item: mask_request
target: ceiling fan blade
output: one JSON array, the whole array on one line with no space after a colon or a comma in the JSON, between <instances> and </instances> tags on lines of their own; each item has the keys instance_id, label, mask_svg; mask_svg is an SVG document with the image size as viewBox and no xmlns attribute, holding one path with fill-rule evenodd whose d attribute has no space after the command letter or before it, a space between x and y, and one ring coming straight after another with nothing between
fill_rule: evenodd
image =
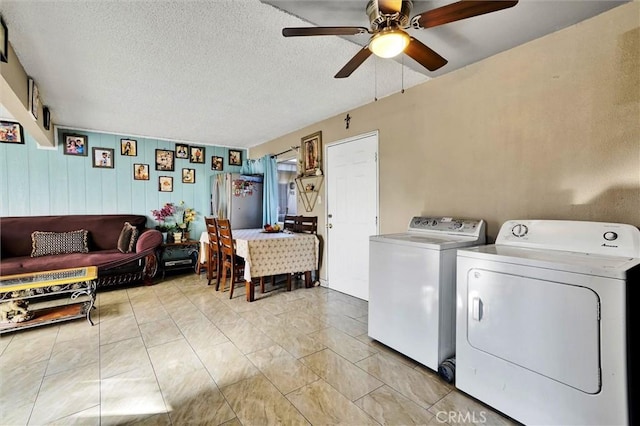
<instances>
[{"instance_id":1,"label":"ceiling fan blade","mask_svg":"<svg viewBox=\"0 0 640 426\"><path fill-rule=\"evenodd\" d=\"M344 78L348 77L369 57L372 53L366 45L333 77L336 78Z\"/></svg>"},{"instance_id":2,"label":"ceiling fan blade","mask_svg":"<svg viewBox=\"0 0 640 426\"><path fill-rule=\"evenodd\" d=\"M342 36L370 33L370 30L364 27L352 27L340 26L338 27L299 27L283 28L282 33L284 37L305 36L314 36L333 35Z\"/></svg>"},{"instance_id":3,"label":"ceiling fan blade","mask_svg":"<svg viewBox=\"0 0 640 426\"><path fill-rule=\"evenodd\" d=\"M378 6L378 10L383 14L393 14L401 11L402 7L402 0L377 0Z\"/></svg>"},{"instance_id":4,"label":"ceiling fan blade","mask_svg":"<svg viewBox=\"0 0 640 426\"><path fill-rule=\"evenodd\" d=\"M409 44L404 51L405 53L430 71L435 71L448 63L447 60L415 38L411 37Z\"/></svg>"},{"instance_id":5,"label":"ceiling fan blade","mask_svg":"<svg viewBox=\"0 0 640 426\"><path fill-rule=\"evenodd\" d=\"M515 6L518 2L517 0L503 1L487 1L464 0L431 10L415 16L411 19L411 23L414 28L429 28L472 17L497 11Z\"/></svg>"}]
</instances>

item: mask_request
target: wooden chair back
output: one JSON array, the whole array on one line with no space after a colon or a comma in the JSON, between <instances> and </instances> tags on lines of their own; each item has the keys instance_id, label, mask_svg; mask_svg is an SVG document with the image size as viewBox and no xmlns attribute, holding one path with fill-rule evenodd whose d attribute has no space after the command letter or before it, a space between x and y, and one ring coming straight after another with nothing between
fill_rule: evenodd
<instances>
[{"instance_id":1,"label":"wooden chair back","mask_svg":"<svg viewBox=\"0 0 640 426\"><path fill-rule=\"evenodd\" d=\"M295 230L295 226L296 220L299 216L287 215L286 215L284 219L283 228L284 230L288 230L292 232L296 231Z\"/></svg>"},{"instance_id":2,"label":"wooden chair back","mask_svg":"<svg viewBox=\"0 0 640 426\"><path fill-rule=\"evenodd\" d=\"M295 228L295 232L317 234L317 220L318 220L317 216L310 217L308 216L298 216L296 222Z\"/></svg>"},{"instance_id":3,"label":"wooden chair back","mask_svg":"<svg viewBox=\"0 0 640 426\"><path fill-rule=\"evenodd\" d=\"M218 241L220 248L221 253L224 260L229 256L232 260L235 255L235 248L233 242L231 227L229 219L217 219L217 235Z\"/></svg>"},{"instance_id":4,"label":"wooden chair back","mask_svg":"<svg viewBox=\"0 0 640 426\"><path fill-rule=\"evenodd\" d=\"M222 269L221 280L223 283L223 291L226 284L227 271L230 271L230 298L232 298L235 285L237 281L242 281L242 276L244 268L244 260L240 257L236 256L235 247L233 239L230 221L227 219L217 219L216 223L217 227L221 256L221 271Z\"/></svg>"},{"instance_id":5,"label":"wooden chair back","mask_svg":"<svg viewBox=\"0 0 640 426\"><path fill-rule=\"evenodd\" d=\"M215 273L216 283L216 289L219 289L220 277L220 247L219 243L216 219L211 217L205 217L205 221L206 229L209 241L208 245L207 268L208 285L210 285Z\"/></svg>"}]
</instances>

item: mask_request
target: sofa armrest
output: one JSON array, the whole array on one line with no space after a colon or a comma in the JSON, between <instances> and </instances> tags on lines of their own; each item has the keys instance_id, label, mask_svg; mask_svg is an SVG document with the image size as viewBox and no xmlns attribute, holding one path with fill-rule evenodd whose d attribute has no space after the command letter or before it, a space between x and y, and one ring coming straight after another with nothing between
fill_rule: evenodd
<instances>
[{"instance_id":1,"label":"sofa armrest","mask_svg":"<svg viewBox=\"0 0 640 426\"><path fill-rule=\"evenodd\" d=\"M147 251L153 250L160 246L163 240L162 235L158 230L152 229L147 229L141 233L137 241L136 246L136 253L141 253Z\"/></svg>"}]
</instances>

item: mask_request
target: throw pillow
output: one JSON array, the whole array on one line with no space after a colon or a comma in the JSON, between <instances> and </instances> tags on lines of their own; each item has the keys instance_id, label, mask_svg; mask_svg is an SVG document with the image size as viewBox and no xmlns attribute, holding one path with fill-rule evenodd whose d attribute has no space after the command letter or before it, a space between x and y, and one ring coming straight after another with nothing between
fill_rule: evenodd
<instances>
[{"instance_id":1,"label":"throw pillow","mask_svg":"<svg viewBox=\"0 0 640 426\"><path fill-rule=\"evenodd\" d=\"M32 232L32 250L31 257L39 257L49 255L75 253L88 253L88 230L78 230L76 231L64 232L60 233L39 231Z\"/></svg>"},{"instance_id":2,"label":"throw pillow","mask_svg":"<svg viewBox=\"0 0 640 426\"><path fill-rule=\"evenodd\" d=\"M118 239L117 247L120 252L125 253L129 253L134 252L135 246L139 232L137 228L129 223L130 222L125 222Z\"/></svg>"}]
</instances>

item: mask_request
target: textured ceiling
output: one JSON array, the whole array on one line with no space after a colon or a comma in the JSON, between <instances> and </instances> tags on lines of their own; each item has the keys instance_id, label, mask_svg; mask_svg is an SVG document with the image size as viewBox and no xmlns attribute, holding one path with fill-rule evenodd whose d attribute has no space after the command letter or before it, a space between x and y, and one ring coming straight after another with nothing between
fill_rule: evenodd
<instances>
[{"instance_id":1,"label":"textured ceiling","mask_svg":"<svg viewBox=\"0 0 640 426\"><path fill-rule=\"evenodd\" d=\"M0 10L9 30L9 39L27 73L37 81L43 103L50 107L54 123L62 126L211 145L251 147L385 96L426 81L430 78L408 60L406 68L395 61L370 58L349 78L338 80L332 77L354 55L367 39L328 37L283 38L280 31L285 26L331 25L368 25L364 11L366 0L273 2L276 8L256 0L216 1L66 1L0 0ZM418 37L448 59L447 72L619 5L617 1L522 1L517 7L490 15L474 18L427 31ZM449 2L416 2L414 14ZM534 9L525 3L537 4L539 26L530 15ZM468 26L478 28L470 33L463 32Z\"/></svg>"}]
</instances>

